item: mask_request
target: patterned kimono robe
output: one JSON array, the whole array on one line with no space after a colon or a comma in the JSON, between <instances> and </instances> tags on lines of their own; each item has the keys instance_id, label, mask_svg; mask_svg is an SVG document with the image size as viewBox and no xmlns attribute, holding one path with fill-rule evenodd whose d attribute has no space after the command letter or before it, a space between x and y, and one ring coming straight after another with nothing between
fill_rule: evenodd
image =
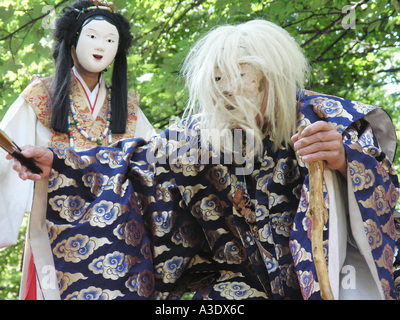
<instances>
[{"instance_id":1,"label":"patterned kimono robe","mask_svg":"<svg viewBox=\"0 0 400 320\"><path fill-rule=\"evenodd\" d=\"M106 125L108 110L108 90L102 89L99 93L98 100L102 105L98 115L94 120L88 105L88 99L84 90L75 76L71 73L71 85L70 90L74 103L75 110L78 110L77 117L83 128L90 136L99 137L104 131ZM51 122L50 95L52 83L54 81L53 77L45 78L40 78L34 77L29 87L25 89L22 95L30 104L41 123L47 128L51 128ZM127 137L134 137L137 125L139 102L139 94L128 92L128 118L127 129L124 134L113 134L113 143ZM98 144L86 139L80 134L76 126L72 126L72 132L74 139L74 145L77 150L83 150L92 148ZM61 133L51 130L51 145L60 148L64 148L69 147L69 138L67 133ZM108 135L100 142L104 145L108 145ZM102 77L101 84L106 88L110 87Z\"/></svg>"},{"instance_id":2,"label":"patterned kimono robe","mask_svg":"<svg viewBox=\"0 0 400 320\"><path fill-rule=\"evenodd\" d=\"M249 175L241 164L210 149L200 148L200 130L194 118L187 130L176 128L167 130L148 145L137 139L122 141L112 148L98 148L78 154L69 149L54 149L53 173L50 178L47 215L50 239L62 298L178 299L187 290L195 292L194 299L320 299L319 286L311 251L310 232L310 221L307 215L309 196L308 169L290 146L274 152L268 134L264 139L264 155L243 164L253 167ZM348 219L353 229L349 233L364 256L381 298L396 299L399 291L395 288L399 258L394 217L393 213L399 194L397 177L391 163L396 147L395 135L389 118L381 109L335 97L306 92L299 103L298 126L321 120L332 122L342 134L348 160L349 207L358 213L350 212ZM340 219L333 213L341 210L331 192L332 188L325 183L325 201L331 216L324 233L324 246L330 269L330 276L336 284L343 262L339 263L339 229L334 222ZM389 134L391 139L376 138ZM378 126L371 125L374 119L378 121Z\"/></svg>"}]
</instances>

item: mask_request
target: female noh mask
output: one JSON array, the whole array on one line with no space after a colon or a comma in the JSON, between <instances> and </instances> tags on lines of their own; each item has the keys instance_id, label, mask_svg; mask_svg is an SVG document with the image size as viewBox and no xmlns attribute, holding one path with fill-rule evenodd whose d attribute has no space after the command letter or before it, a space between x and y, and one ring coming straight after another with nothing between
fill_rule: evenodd
<instances>
[{"instance_id":1,"label":"female noh mask","mask_svg":"<svg viewBox=\"0 0 400 320\"><path fill-rule=\"evenodd\" d=\"M71 148L81 134L90 142L101 144L105 138L110 145L113 141L112 134L125 134L128 118L128 113L127 88L127 65L126 56L132 40L129 23L123 16L116 12L114 5L101 1L79 1L71 8L67 9L57 22L55 33L56 44L53 56L56 62L56 72L53 87L51 128L57 132L64 133L69 132ZM85 90L85 94L89 103L93 119L103 115L101 111L103 104L108 104L105 117L107 122L97 132L88 132L92 124L83 122L90 116L86 115L79 118L80 112L75 109L81 103L76 95L78 82ZM113 64L112 87L105 83L102 73ZM104 86L108 92L102 93Z\"/></svg>"},{"instance_id":2,"label":"female noh mask","mask_svg":"<svg viewBox=\"0 0 400 320\"><path fill-rule=\"evenodd\" d=\"M119 33L116 27L101 16L97 16L87 20L82 28L76 47L72 47L72 55L75 67L83 77L88 79L87 83L88 85L91 77L95 76L96 83L100 72L103 72L113 61L117 53L119 41Z\"/></svg>"}]
</instances>

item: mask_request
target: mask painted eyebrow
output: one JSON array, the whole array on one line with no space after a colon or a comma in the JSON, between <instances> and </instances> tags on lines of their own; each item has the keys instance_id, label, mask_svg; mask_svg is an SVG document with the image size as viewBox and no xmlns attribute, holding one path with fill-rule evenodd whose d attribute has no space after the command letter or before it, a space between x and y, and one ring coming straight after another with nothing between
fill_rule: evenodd
<instances>
[{"instance_id":1,"label":"mask painted eyebrow","mask_svg":"<svg viewBox=\"0 0 400 320\"><path fill-rule=\"evenodd\" d=\"M86 32L90 32L95 33L98 35L98 31L97 30L92 28L88 28L86 31ZM119 35L112 32L109 33L104 36L111 36L116 37Z\"/></svg>"},{"instance_id":2,"label":"mask painted eyebrow","mask_svg":"<svg viewBox=\"0 0 400 320\"><path fill-rule=\"evenodd\" d=\"M93 32L97 33L97 30L92 28L87 28L86 31Z\"/></svg>"}]
</instances>

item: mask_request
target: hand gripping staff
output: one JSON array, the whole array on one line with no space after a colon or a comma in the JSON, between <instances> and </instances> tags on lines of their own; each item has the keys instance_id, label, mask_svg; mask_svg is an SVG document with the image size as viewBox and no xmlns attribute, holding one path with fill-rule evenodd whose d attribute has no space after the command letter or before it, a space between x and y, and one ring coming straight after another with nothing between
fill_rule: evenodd
<instances>
[{"instance_id":1,"label":"hand gripping staff","mask_svg":"<svg viewBox=\"0 0 400 320\"><path fill-rule=\"evenodd\" d=\"M306 216L312 220L311 231L311 238L312 252L318 280L320 286L321 296L323 300L334 300L334 299L328 275L328 270L323 249L323 229L328 220L328 211L325 204L323 190L323 174L325 165L324 161L309 162L309 184L310 188L309 209ZM301 133L304 128L304 126L299 129L299 135L301 139Z\"/></svg>"}]
</instances>

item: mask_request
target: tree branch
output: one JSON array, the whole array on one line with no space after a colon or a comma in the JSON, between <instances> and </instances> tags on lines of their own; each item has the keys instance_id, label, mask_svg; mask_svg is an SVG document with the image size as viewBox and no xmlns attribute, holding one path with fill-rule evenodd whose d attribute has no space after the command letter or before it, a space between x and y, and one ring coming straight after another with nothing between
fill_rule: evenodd
<instances>
[{"instance_id":1,"label":"tree branch","mask_svg":"<svg viewBox=\"0 0 400 320\"><path fill-rule=\"evenodd\" d=\"M393 73L400 72L400 67L396 68L395 68L380 70L376 72L378 73Z\"/></svg>"},{"instance_id":2,"label":"tree branch","mask_svg":"<svg viewBox=\"0 0 400 320\"><path fill-rule=\"evenodd\" d=\"M333 22L323 29L317 32L314 37L313 37L301 45L302 49L303 48L309 45L313 42L318 39L331 30L331 28L335 26L341 21L342 17L341 15L340 17L333 21Z\"/></svg>"},{"instance_id":3,"label":"tree branch","mask_svg":"<svg viewBox=\"0 0 400 320\"><path fill-rule=\"evenodd\" d=\"M319 54L317 58L313 59L312 63L313 62L318 61L328 52L341 40L344 38L347 33L348 33L349 29L348 29L344 32L342 32L340 36L326 48L323 52Z\"/></svg>"},{"instance_id":4,"label":"tree branch","mask_svg":"<svg viewBox=\"0 0 400 320\"><path fill-rule=\"evenodd\" d=\"M167 28L166 28L170 20L172 20L174 13L177 11L180 4L179 2L178 7L177 5L176 9L171 16L171 17L164 26L161 32L160 31L160 35L156 41L158 42L158 41L164 34L168 34L171 29L176 26L176 24L186 16L188 12L192 10L200 5L207 0L200 0L195 2L194 2L186 9L183 12L180 16L178 16L176 20ZM156 47L153 51L152 59L153 57L154 59L154 54L155 54L159 46L159 44L158 43Z\"/></svg>"},{"instance_id":5,"label":"tree branch","mask_svg":"<svg viewBox=\"0 0 400 320\"><path fill-rule=\"evenodd\" d=\"M8 34L8 35L1 38L0 37L0 41L3 41L14 37L14 35L15 35L24 29L31 26L32 25L38 21L42 19L48 15L47 12L46 14L42 14L42 15L35 18L34 18L25 24L14 31ZM70 0L62 0L61 2L53 6L56 8L69 1Z\"/></svg>"}]
</instances>

